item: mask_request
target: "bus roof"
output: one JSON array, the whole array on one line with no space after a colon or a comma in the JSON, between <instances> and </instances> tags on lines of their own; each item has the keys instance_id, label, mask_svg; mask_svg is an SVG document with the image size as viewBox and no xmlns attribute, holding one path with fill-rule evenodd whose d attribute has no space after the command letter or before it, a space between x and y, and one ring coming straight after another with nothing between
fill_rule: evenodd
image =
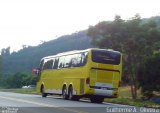
<instances>
[{"instance_id":1,"label":"bus roof","mask_svg":"<svg viewBox=\"0 0 160 113\"><path fill-rule=\"evenodd\" d=\"M64 52L53 55L44 57L43 56L42 60L45 59L47 59L55 57L69 55L70 54L74 54L78 53L85 52L93 50L102 50L107 51L105 50L110 51L112 51L120 53L120 52L112 50L113 49L107 49L93 48L87 48L89 49L81 50L76 50Z\"/></svg>"}]
</instances>

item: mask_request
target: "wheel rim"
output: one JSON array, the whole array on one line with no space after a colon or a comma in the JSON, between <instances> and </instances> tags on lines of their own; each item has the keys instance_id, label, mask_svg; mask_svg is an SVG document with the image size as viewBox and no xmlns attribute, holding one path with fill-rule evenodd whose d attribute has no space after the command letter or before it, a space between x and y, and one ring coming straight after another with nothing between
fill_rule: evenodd
<instances>
[{"instance_id":1,"label":"wheel rim","mask_svg":"<svg viewBox=\"0 0 160 113\"><path fill-rule=\"evenodd\" d=\"M41 88L41 92L43 95L44 91L44 86L42 86Z\"/></svg>"},{"instance_id":2,"label":"wheel rim","mask_svg":"<svg viewBox=\"0 0 160 113\"><path fill-rule=\"evenodd\" d=\"M69 94L69 99L72 99L72 95L73 96L71 92Z\"/></svg>"},{"instance_id":3,"label":"wheel rim","mask_svg":"<svg viewBox=\"0 0 160 113\"><path fill-rule=\"evenodd\" d=\"M73 93L72 86L69 90L69 99L71 100L73 97Z\"/></svg>"},{"instance_id":4,"label":"wheel rim","mask_svg":"<svg viewBox=\"0 0 160 113\"><path fill-rule=\"evenodd\" d=\"M44 92L44 86L42 89L42 95Z\"/></svg>"}]
</instances>

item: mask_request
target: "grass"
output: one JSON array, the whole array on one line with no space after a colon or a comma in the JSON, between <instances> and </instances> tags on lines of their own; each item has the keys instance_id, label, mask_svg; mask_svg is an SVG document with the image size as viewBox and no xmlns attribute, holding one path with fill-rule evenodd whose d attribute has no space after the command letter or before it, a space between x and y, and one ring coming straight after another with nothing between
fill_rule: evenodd
<instances>
[{"instance_id":1,"label":"grass","mask_svg":"<svg viewBox=\"0 0 160 113\"><path fill-rule=\"evenodd\" d=\"M160 105L148 100L149 101L145 101L141 99L137 99L135 100L127 98L116 98L112 99L105 99L106 102L120 104L133 106L144 107L159 108L160 108Z\"/></svg>"},{"instance_id":2,"label":"grass","mask_svg":"<svg viewBox=\"0 0 160 113\"><path fill-rule=\"evenodd\" d=\"M18 88L16 89L0 89L0 91L8 92L12 92L26 94L36 94L36 90L35 89L31 89L27 88L29 89L25 88L27 89Z\"/></svg>"},{"instance_id":3,"label":"grass","mask_svg":"<svg viewBox=\"0 0 160 113\"><path fill-rule=\"evenodd\" d=\"M36 90L34 89L16 89L15 93L16 91L16 93L29 94L36 94Z\"/></svg>"},{"instance_id":4,"label":"grass","mask_svg":"<svg viewBox=\"0 0 160 113\"><path fill-rule=\"evenodd\" d=\"M148 100L142 100L141 97L142 96L139 89L137 92L138 98L135 100L132 99L130 88L129 86L126 87L120 87L119 92L119 97L117 98L109 98L105 99L106 102L119 104L128 105L142 107L149 107L156 108L160 108L160 104L158 104L152 101Z\"/></svg>"}]
</instances>

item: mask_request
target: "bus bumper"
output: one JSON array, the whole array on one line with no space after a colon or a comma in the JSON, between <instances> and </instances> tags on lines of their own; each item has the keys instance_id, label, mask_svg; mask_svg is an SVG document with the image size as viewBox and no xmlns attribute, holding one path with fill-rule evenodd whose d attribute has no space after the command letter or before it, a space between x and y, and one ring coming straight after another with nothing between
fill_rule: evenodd
<instances>
[{"instance_id":1,"label":"bus bumper","mask_svg":"<svg viewBox=\"0 0 160 113\"><path fill-rule=\"evenodd\" d=\"M118 89L111 90L103 89L90 88L90 89L85 93L91 95L102 96L108 98L117 98L118 96Z\"/></svg>"}]
</instances>

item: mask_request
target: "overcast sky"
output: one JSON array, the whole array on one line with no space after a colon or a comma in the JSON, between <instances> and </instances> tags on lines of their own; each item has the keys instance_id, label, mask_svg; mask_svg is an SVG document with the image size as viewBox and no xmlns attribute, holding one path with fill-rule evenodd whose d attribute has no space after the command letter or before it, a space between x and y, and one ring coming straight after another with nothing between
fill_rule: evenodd
<instances>
[{"instance_id":1,"label":"overcast sky","mask_svg":"<svg viewBox=\"0 0 160 113\"><path fill-rule=\"evenodd\" d=\"M89 25L94 25L101 21L108 20L113 20L115 15L120 15L123 19L127 19L134 16L138 12L143 18L160 15L160 0L0 0L0 49L10 46L12 51L20 49L24 45L37 45L42 41L46 41L51 40L63 35L70 34L82 30L87 29Z\"/></svg>"}]
</instances>

